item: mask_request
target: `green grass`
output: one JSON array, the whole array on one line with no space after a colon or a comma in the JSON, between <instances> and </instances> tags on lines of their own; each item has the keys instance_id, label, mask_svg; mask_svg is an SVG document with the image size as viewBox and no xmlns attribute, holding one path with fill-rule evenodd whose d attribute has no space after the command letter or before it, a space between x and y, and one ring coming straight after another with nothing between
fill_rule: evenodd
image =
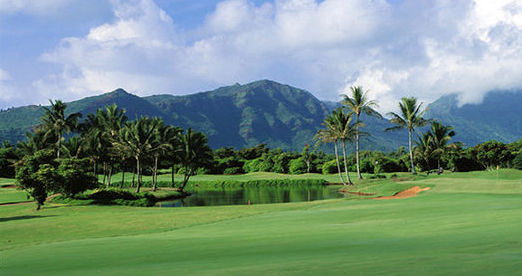
<instances>
[{"instance_id":1,"label":"green grass","mask_svg":"<svg viewBox=\"0 0 522 276\"><path fill-rule=\"evenodd\" d=\"M386 180L364 180L352 189L373 189L381 193L413 185L432 186L431 190L412 198L381 201L363 199L359 200L335 200L265 205L174 208L145 208L114 206L73 206L47 205L39 212L34 211L32 204L0 206L1 270L4 275L36 274L41 275L146 275L179 274L242 275L247 274L318 275L375 274L398 275L519 275L522 262L522 171L500 170L498 177L490 172L459 173L416 177L397 182Z\"/></svg>"},{"instance_id":2,"label":"green grass","mask_svg":"<svg viewBox=\"0 0 522 276\"><path fill-rule=\"evenodd\" d=\"M0 186L10 185L14 185L15 183L13 182L16 182L12 179L6 178L1 178L0 176Z\"/></svg>"},{"instance_id":3,"label":"green grass","mask_svg":"<svg viewBox=\"0 0 522 276\"><path fill-rule=\"evenodd\" d=\"M238 175L196 175L189 178L189 183L196 184L204 182L220 182L227 181L242 182L264 180L284 179L301 180L315 179L318 180L324 180L330 183L340 183L339 175L335 174L326 175L313 173L307 174L295 175L283 174L268 172L257 172ZM163 170L163 174L158 174L158 182L171 182L171 177L170 172ZM120 173L112 175L111 180L112 186L119 186L121 181L122 174ZM183 179L183 175L176 175L175 178L176 185L179 185ZM132 175L129 173L125 173L125 182L131 183L132 179ZM143 176L143 182L150 184L151 182L151 176ZM356 178L356 174L351 171L350 176L355 183L360 182ZM365 179L370 178L374 174L362 174ZM408 173L395 173L400 176L410 175ZM388 177L394 173L385 173L384 175ZM104 177L99 176L100 183Z\"/></svg>"},{"instance_id":4,"label":"green grass","mask_svg":"<svg viewBox=\"0 0 522 276\"><path fill-rule=\"evenodd\" d=\"M0 204L23 202L30 200L31 200L31 198L27 199L27 192L13 188L0 188Z\"/></svg>"}]
</instances>

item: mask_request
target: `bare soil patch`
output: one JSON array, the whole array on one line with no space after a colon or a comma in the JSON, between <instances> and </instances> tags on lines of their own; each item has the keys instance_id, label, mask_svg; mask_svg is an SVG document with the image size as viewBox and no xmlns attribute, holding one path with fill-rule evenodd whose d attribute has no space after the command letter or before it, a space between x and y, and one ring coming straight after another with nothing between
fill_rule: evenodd
<instances>
[{"instance_id":1,"label":"bare soil patch","mask_svg":"<svg viewBox=\"0 0 522 276\"><path fill-rule=\"evenodd\" d=\"M374 199L379 200L396 199L407 198L415 196L419 193L423 191L426 191L430 189L430 187L422 188L419 187L419 186L415 186L413 187L408 189L397 193L392 196L388 196L378 197Z\"/></svg>"}]
</instances>

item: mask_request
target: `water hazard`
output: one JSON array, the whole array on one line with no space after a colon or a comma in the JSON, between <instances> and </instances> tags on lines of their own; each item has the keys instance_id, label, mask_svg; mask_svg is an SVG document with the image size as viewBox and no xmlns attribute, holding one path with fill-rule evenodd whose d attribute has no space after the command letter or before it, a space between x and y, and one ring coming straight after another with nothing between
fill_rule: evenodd
<instances>
[{"instance_id":1,"label":"water hazard","mask_svg":"<svg viewBox=\"0 0 522 276\"><path fill-rule=\"evenodd\" d=\"M208 190L200 189L193 191L191 196L181 199L173 201L159 202L155 205L158 207L180 207L203 206L236 205L261 204L310 201L329 199L344 198L343 194L338 192L340 186L302 185L289 187L263 187L255 186L251 187L231 188L224 188Z\"/></svg>"}]
</instances>

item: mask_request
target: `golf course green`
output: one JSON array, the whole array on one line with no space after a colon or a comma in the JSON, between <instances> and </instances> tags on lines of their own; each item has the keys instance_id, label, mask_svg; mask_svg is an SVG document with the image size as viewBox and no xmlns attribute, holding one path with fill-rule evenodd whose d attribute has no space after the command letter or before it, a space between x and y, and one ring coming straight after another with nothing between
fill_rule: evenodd
<instances>
[{"instance_id":1,"label":"golf course green","mask_svg":"<svg viewBox=\"0 0 522 276\"><path fill-rule=\"evenodd\" d=\"M377 196L390 195L413 186L432 188L408 199L375 200L370 196L295 203L176 208L109 206L69 206L60 204L46 203L40 211L35 211L33 203L1 204L27 200L24 192L10 188L0 188L0 275L274 275L350 275L355 274L416 275L519 275L522 270L522 170L503 169L498 171L490 171L421 176L365 180L348 189L358 192L373 193ZM325 177L329 181L336 181L333 175ZM252 178L247 175L234 178ZM10 182L2 178L2 183Z\"/></svg>"}]
</instances>

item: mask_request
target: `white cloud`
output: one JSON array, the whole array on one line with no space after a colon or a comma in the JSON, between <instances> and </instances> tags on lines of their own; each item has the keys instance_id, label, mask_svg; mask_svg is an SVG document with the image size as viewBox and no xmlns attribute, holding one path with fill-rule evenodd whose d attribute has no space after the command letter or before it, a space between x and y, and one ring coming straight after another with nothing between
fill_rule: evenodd
<instances>
[{"instance_id":1,"label":"white cloud","mask_svg":"<svg viewBox=\"0 0 522 276\"><path fill-rule=\"evenodd\" d=\"M61 8L72 1L70 0L0 0L0 13L7 13L22 12L39 15L50 14L57 12L57 9Z\"/></svg>"},{"instance_id":2,"label":"white cloud","mask_svg":"<svg viewBox=\"0 0 522 276\"><path fill-rule=\"evenodd\" d=\"M352 84L362 85L371 91L371 96L381 101L382 112L392 110L401 96L414 95L425 101L431 101L446 93L458 92L461 102L479 102L486 92L493 89L522 88L522 77L518 68L522 68L522 5L513 0L494 1L406 0L396 5L390 5L384 0L278 0L258 6L247 0L229 0L221 2L197 30L177 30L172 19L151 0L114 2L115 21L91 29L87 36L65 38L57 48L43 55L42 60L63 65L63 71L36 81L35 86L45 95L63 91L59 96L74 98L122 87L139 94L174 92L190 93L222 85L268 78L308 89L322 99L338 99L338 94Z\"/></svg>"},{"instance_id":3,"label":"white cloud","mask_svg":"<svg viewBox=\"0 0 522 276\"><path fill-rule=\"evenodd\" d=\"M11 79L11 77L9 73L1 68L0 69L0 101L6 101L12 98L12 93L13 93L11 85L8 83Z\"/></svg>"}]
</instances>

